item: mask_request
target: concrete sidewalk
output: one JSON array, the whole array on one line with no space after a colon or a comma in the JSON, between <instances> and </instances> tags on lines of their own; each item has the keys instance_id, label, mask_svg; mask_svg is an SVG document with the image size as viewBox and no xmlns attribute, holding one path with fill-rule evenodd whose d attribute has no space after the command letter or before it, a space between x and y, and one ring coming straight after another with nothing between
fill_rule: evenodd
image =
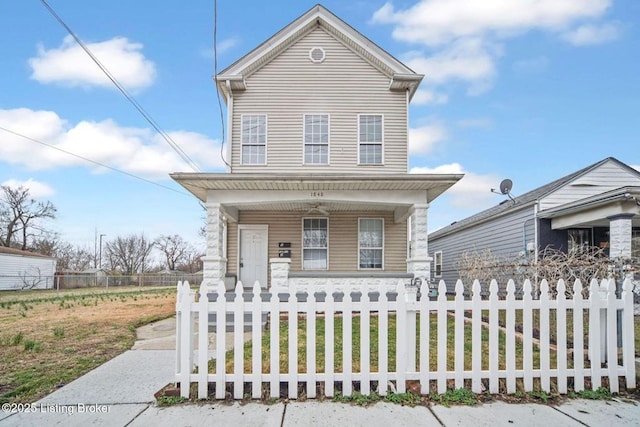
<instances>
[{"instance_id":1,"label":"concrete sidewalk","mask_svg":"<svg viewBox=\"0 0 640 427\"><path fill-rule=\"evenodd\" d=\"M623 400L604 401L570 400L558 406L535 404L512 404L496 401L472 407L464 406L446 407L439 405L412 408L388 403L380 403L367 407L361 407L327 401L281 402L274 404L209 402L201 404L186 404L164 408L156 407L153 394L167 384L174 381L175 353L171 348L175 340L171 333L171 318L148 326L139 332L140 341L130 350L95 369L32 405L28 411L14 412L0 411L0 426L83 426L88 425L121 426L197 426L206 424L220 426L298 426L303 425L324 426L345 425L370 427L405 425L428 426L534 426L538 425L549 426L640 426L640 402Z\"/></svg>"}]
</instances>

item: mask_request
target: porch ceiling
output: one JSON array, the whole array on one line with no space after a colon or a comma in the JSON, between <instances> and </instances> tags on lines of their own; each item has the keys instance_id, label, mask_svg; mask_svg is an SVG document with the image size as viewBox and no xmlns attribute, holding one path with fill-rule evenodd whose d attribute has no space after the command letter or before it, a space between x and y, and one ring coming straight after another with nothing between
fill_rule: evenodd
<instances>
[{"instance_id":1,"label":"porch ceiling","mask_svg":"<svg viewBox=\"0 0 640 427\"><path fill-rule=\"evenodd\" d=\"M238 174L216 173L172 173L171 177L203 202L207 200L207 192L212 191L262 191L266 190L287 191L426 191L428 204L462 178L463 174L394 174L373 176L369 175L321 174Z\"/></svg>"}]
</instances>

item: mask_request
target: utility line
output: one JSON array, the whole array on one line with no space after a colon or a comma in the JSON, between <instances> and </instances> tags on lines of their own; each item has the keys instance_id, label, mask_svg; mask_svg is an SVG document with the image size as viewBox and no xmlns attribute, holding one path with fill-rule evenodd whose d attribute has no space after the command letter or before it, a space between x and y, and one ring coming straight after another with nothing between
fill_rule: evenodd
<instances>
[{"instance_id":1,"label":"utility line","mask_svg":"<svg viewBox=\"0 0 640 427\"><path fill-rule=\"evenodd\" d=\"M220 115L221 127L222 133L222 137L220 147L220 152L221 158L225 165L230 168L231 166L227 161L224 156L225 134L225 127L224 118L221 99L219 89L217 83L218 83L217 76L218 72L217 57L217 0L214 0L213 44L214 58L214 81L216 85L216 91L217 99Z\"/></svg>"},{"instance_id":2,"label":"utility line","mask_svg":"<svg viewBox=\"0 0 640 427\"><path fill-rule=\"evenodd\" d=\"M145 182L176 193L190 197L192 196L189 194L164 185L158 183L119 169L115 168L94 160L82 156L65 150L55 146L30 137L4 127L0 125L0 130L10 133L14 135L58 151L71 156L78 158L82 160L125 175Z\"/></svg>"},{"instance_id":3,"label":"utility line","mask_svg":"<svg viewBox=\"0 0 640 427\"><path fill-rule=\"evenodd\" d=\"M119 82L98 59L84 43L51 7L45 0L39 0L50 13L66 30L74 39L78 44L89 56L109 79L134 107L145 119L163 138L172 149L196 172L201 171L197 165L182 149L158 124L146 111L128 92Z\"/></svg>"}]
</instances>

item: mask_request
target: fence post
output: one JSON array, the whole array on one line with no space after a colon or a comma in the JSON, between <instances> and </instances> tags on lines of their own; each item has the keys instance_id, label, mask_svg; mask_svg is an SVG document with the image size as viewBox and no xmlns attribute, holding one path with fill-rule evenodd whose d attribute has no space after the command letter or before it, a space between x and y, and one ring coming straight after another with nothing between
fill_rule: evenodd
<instances>
[{"instance_id":1,"label":"fence post","mask_svg":"<svg viewBox=\"0 0 640 427\"><path fill-rule=\"evenodd\" d=\"M407 351L406 368L407 372L416 372L416 326L417 312L414 308L413 304L417 302L417 292L418 288L413 283L408 286L404 285L406 293L405 294L405 300L408 304L406 314L406 321L407 323L405 332L406 334Z\"/></svg>"},{"instance_id":2,"label":"fence post","mask_svg":"<svg viewBox=\"0 0 640 427\"><path fill-rule=\"evenodd\" d=\"M192 334L193 336L191 305L192 296L188 282L182 282L178 292L178 313L180 320L180 328L177 337L180 341L177 345L180 350L177 359L179 362L179 377L181 396L185 398L189 398L190 388L190 380L193 363Z\"/></svg>"},{"instance_id":3,"label":"fence post","mask_svg":"<svg viewBox=\"0 0 640 427\"><path fill-rule=\"evenodd\" d=\"M634 341L634 303L633 284L631 278L626 278L623 284L621 299L623 300L622 325L623 334L622 338L623 350L623 363L625 372L627 389L636 389L636 371Z\"/></svg>"}]
</instances>

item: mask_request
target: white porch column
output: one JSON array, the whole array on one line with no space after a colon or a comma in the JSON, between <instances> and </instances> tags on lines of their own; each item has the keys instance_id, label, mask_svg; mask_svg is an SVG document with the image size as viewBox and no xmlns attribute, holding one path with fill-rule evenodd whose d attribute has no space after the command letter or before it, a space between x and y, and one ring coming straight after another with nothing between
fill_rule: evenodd
<instances>
[{"instance_id":1,"label":"white porch column","mask_svg":"<svg viewBox=\"0 0 640 427\"><path fill-rule=\"evenodd\" d=\"M633 214L619 214L608 218L610 222L610 258L631 258L632 240L632 222Z\"/></svg>"},{"instance_id":2,"label":"white porch column","mask_svg":"<svg viewBox=\"0 0 640 427\"><path fill-rule=\"evenodd\" d=\"M428 281L430 277L430 266L432 259L428 254L428 243L427 220L428 204L415 204L410 219L410 257L407 261L407 271L414 274L415 277L419 277Z\"/></svg>"},{"instance_id":3,"label":"white porch column","mask_svg":"<svg viewBox=\"0 0 640 427\"><path fill-rule=\"evenodd\" d=\"M227 260L224 251L225 222L221 207L219 203L211 202L206 202L207 215L206 232L207 244L206 255L203 259L203 280L207 286L217 286L218 282L225 279Z\"/></svg>"},{"instance_id":4,"label":"white porch column","mask_svg":"<svg viewBox=\"0 0 640 427\"><path fill-rule=\"evenodd\" d=\"M271 288L275 289L280 288L288 288L288 281L290 268L291 258L270 258L270 266L271 272L270 276L271 280Z\"/></svg>"}]
</instances>

